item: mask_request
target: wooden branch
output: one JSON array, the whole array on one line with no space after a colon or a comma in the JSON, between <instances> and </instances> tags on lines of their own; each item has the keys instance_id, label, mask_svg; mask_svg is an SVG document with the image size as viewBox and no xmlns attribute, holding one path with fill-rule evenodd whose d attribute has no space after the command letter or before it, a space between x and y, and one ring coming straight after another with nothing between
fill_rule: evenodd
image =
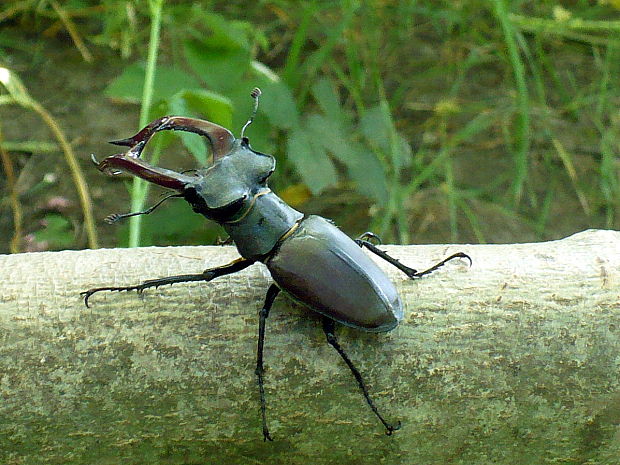
<instances>
[{"instance_id":1,"label":"wooden branch","mask_svg":"<svg viewBox=\"0 0 620 465\"><path fill-rule=\"evenodd\" d=\"M412 281L386 263L377 260L397 285L405 303L405 319L397 329L387 334L371 334L343 328L339 330L340 342L362 372L379 407L389 420L401 420L402 429L389 438L367 407L352 376L335 351L326 344L317 316L279 296L268 320L265 358L268 417L275 443L262 443L259 404L254 371L258 316L270 279L262 264L209 283L168 286L143 293L110 293L93 295L90 309L85 308L78 292L96 286L133 284L148 278L195 272L231 261L238 256L232 247L183 247L69 251L0 256L3 278L0 287L0 464L190 463L387 464L497 463L618 463L620 444L620 232L590 230L559 241L531 244L489 245L388 246L383 247L406 264L421 269L454 252L464 251L473 257L473 266L458 260L419 280Z\"/></svg>"}]
</instances>

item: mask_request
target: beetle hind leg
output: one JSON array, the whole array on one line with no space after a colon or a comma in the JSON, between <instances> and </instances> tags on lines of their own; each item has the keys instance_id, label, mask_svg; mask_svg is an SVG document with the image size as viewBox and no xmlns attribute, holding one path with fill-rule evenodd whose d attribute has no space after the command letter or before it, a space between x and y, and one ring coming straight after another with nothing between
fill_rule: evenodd
<instances>
[{"instance_id":1,"label":"beetle hind leg","mask_svg":"<svg viewBox=\"0 0 620 465\"><path fill-rule=\"evenodd\" d=\"M437 263L424 271L420 271L406 266L396 259L392 257L372 243L367 239L375 239L380 243L379 237L370 232L366 232L354 241L361 247L365 247L370 251L388 262L403 272L409 277L413 279L418 278L431 273L442 266L446 263L456 258L464 258L468 260L471 267L472 259L467 254L460 252L453 254Z\"/></svg>"},{"instance_id":2,"label":"beetle hind leg","mask_svg":"<svg viewBox=\"0 0 620 465\"><path fill-rule=\"evenodd\" d=\"M395 431L401 428L400 420L395 424L388 423L379 412L374 402L370 396L367 388L359 371L342 348L339 343L335 335L335 321L323 316L323 328L327 341L338 353L347 365L354 376L368 404L373 412L382 423L386 429L386 435L390 436Z\"/></svg>"},{"instance_id":3,"label":"beetle hind leg","mask_svg":"<svg viewBox=\"0 0 620 465\"><path fill-rule=\"evenodd\" d=\"M268 290L263 308L261 310L259 316L259 335L257 353L257 363L255 371L259 388L261 407L262 428L264 441L272 441L267 424L266 415L266 406L263 375L264 371L263 361L263 357L265 333L266 320L274 301L280 290L275 284L272 284Z\"/></svg>"}]
</instances>

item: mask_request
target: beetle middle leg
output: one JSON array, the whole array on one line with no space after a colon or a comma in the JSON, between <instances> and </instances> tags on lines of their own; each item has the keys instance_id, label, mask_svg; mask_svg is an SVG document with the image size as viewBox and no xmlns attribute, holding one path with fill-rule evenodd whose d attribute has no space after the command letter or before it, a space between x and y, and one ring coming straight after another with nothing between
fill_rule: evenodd
<instances>
[{"instance_id":1,"label":"beetle middle leg","mask_svg":"<svg viewBox=\"0 0 620 465\"><path fill-rule=\"evenodd\" d=\"M424 271L420 271L406 266L396 259L392 257L369 241L368 239L376 239L380 243L378 236L370 232L366 232L354 241L361 247L365 247L372 252L388 262L403 272L410 278L418 278L431 273L442 266L446 263L456 258L466 258L472 265L472 259L467 254L460 252L453 254L437 263Z\"/></svg>"},{"instance_id":2,"label":"beetle middle leg","mask_svg":"<svg viewBox=\"0 0 620 465\"><path fill-rule=\"evenodd\" d=\"M280 288L273 283L268 290L263 307L260 312L259 317L259 335L257 353L257 362L255 372L259 386L261 409L262 426L264 441L273 441L270 435L267 424L266 415L266 406L263 375L264 371L263 362L263 356L265 333L266 320L269 314L271 308L276 297L280 293Z\"/></svg>"},{"instance_id":3,"label":"beetle middle leg","mask_svg":"<svg viewBox=\"0 0 620 465\"><path fill-rule=\"evenodd\" d=\"M240 271L253 264L255 261L242 258L239 258L228 264L218 267L208 269L198 274L193 274L179 275L167 277L148 280L140 284L131 286L119 287L103 287L90 289L80 293L84 298L85 305L89 308L89 299L93 294L103 291L130 291L134 290L141 293L148 288L186 282L209 281L221 276L234 273Z\"/></svg>"},{"instance_id":4,"label":"beetle middle leg","mask_svg":"<svg viewBox=\"0 0 620 465\"><path fill-rule=\"evenodd\" d=\"M379 412L374 402L370 396L367 388L359 371L339 344L335 334L335 328L336 322L329 318L323 316L323 330L326 336L327 341L338 353L347 365L354 376L368 404L373 412L385 427L388 436L401 427L400 421L394 425L395 424L388 423Z\"/></svg>"}]
</instances>

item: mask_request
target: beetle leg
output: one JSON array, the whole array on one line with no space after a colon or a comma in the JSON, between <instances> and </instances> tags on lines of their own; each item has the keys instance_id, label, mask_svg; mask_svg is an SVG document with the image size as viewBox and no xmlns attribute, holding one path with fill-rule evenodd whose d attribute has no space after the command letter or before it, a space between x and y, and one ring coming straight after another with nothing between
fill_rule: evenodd
<instances>
[{"instance_id":1,"label":"beetle leg","mask_svg":"<svg viewBox=\"0 0 620 465\"><path fill-rule=\"evenodd\" d=\"M155 204L149 208L143 211L127 213L123 214L112 214L107 216L104 221L110 224L112 224L122 219L134 216L143 215L149 214L162 204L162 203L171 198L183 197L184 194L174 193L166 196L161 199Z\"/></svg>"},{"instance_id":2,"label":"beetle leg","mask_svg":"<svg viewBox=\"0 0 620 465\"><path fill-rule=\"evenodd\" d=\"M379 236L372 232L368 231L359 236L355 241L357 242L360 241L367 241L371 239L373 239L376 241L376 245L380 245L382 242Z\"/></svg>"},{"instance_id":3,"label":"beetle leg","mask_svg":"<svg viewBox=\"0 0 620 465\"><path fill-rule=\"evenodd\" d=\"M355 378L368 404L373 412L379 419L386 429L386 435L390 435L401 427L400 421L394 425L387 422L379 412L376 406L370 396L367 388L359 371L339 344L335 334L335 321L327 317L323 317L323 328L327 341L338 353L348 366Z\"/></svg>"},{"instance_id":4,"label":"beetle leg","mask_svg":"<svg viewBox=\"0 0 620 465\"><path fill-rule=\"evenodd\" d=\"M429 274L442 266L446 263L456 258L464 258L469 261L471 267L472 261L471 259L467 254L460 252L454 254L446 258L424 271L418 271L403 264L398 260L392 257L367 240L359 238L354 241L361 247L365 247L372 252L385 260L403 272L409 277L413 279ZM366 233L362 236L365 236L369 233Z\"/></svg>"},{"instance_id":5,"label":"beetle leg","mask_svg":"<svg viewBox=\"0 0 620 465\"><path fill-rule=\"evenodd\" d=\"M218 277L240 271L256 262L254 261L242 258L238 258L229 264L205 270L201 273L197 274L190 274L173 276L148 280L138 285L121 287L103 287L90 289L80 293L84 298L85 305L89 308L89 298L94 294L101 291L127 291L136 290L139 294L148 288L186 282L205 281L210 281Z\"/></svg>"},{"instance_id":6,"label":"beetle leg","mask_svg":"<svg viewBox=\"0 0 620 465\"><path fill-rule=\"evenodd\" d=\"M263 356L266 320L269 314L271 308L276 297L280 293L280 289L277 285L273 284L268 289L264 305L259 314L259 333L257 353L257 362L255 372L259 386L261 409L262 426L264 441L273 441L270 435L267 424L266 415L266 406L263 376L264 371L263 362Z\"/></svg>"},{"instance_id":7,"label":"beetle leg","mask_svg":"<svg viewBox=\"0 0 620 465\"><path fill-rule=\"evenodd\" d=\"M442 266L446 263L456 258L464 258L468 260L471 266L473 264L472 260L470 256L462 252L457 252L439 262L426 270L416 273L414 277L420 277L429 274Z\"/></svg>"},{"instance_id":8,"label":"beetle leg","mask_svg":"<svg viewBox=\"0 0 620 465\"><path fill-rule=\"evenodd\" d=\"M234 245L234 240L229 236L225 238L222 238L218 236L217 240L216 238L216 244L214 245L221 246L230 245Z\"/></svg>"},{"instance_id":9,"label":"beetle leg","mask_svg":"<svg viewBox=\"0 0 620 465\"><path fill-rule=\"evenodd\" d=\"M365 247L373 253L377 255L385 260L412 278L418 277L418 271L403 264L398 260L390 256L385 252L367 240L361 237L370 237L366 235L370 233L366 233L354 241L361 247Z\"/></svg>"}]
</instances>

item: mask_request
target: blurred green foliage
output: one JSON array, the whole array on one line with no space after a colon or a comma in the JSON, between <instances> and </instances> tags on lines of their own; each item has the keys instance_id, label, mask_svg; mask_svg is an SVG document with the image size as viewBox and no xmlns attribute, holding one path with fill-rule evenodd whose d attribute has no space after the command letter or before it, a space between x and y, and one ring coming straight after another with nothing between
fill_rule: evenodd
<instances>
[{"instance_id":1,"label":"blurred green foliage","mask_svg":"<svg viewBox=\"0 0 620 465\"><path fill-rule=\"evenodd\" d=\"M351 192L371 228L387 241L403 242L449 240L497 241L551 238L587 227L620 227L619 137L620 127L620 16L615 1L472 1L468 2L384 0L302 1L266 0L254 2L164 2L159 55L150 118L173 113L209 119L238 133L251 111L249 92L255 85L264 90L258 117L248 134L255 149L274 154L279 162L275 183L285 198L297 206L320 195L336 200L341 192ZM70 0L59 5L43 0L25 0L0 8L0 20L16 26L0 37L1 56L10 57L26 27L44 35L65 30L73 42L92 49L112 48L126 61L122 72L107 85L106 95L118 102L140 103L143 91L150 18L149 2L121 0L92 1ZM205 242L182 217L191 213L175 205L174 210L163 210L159 219L145 219L144 243L174 241ZM208 146L194 134L162 134L155 150L166 162L171 145L178 139L200 166L208 163ZM123 128L129 134L139 128ZM167 227L158 226L169 217Z\"/></svg>"}]
</instances>

